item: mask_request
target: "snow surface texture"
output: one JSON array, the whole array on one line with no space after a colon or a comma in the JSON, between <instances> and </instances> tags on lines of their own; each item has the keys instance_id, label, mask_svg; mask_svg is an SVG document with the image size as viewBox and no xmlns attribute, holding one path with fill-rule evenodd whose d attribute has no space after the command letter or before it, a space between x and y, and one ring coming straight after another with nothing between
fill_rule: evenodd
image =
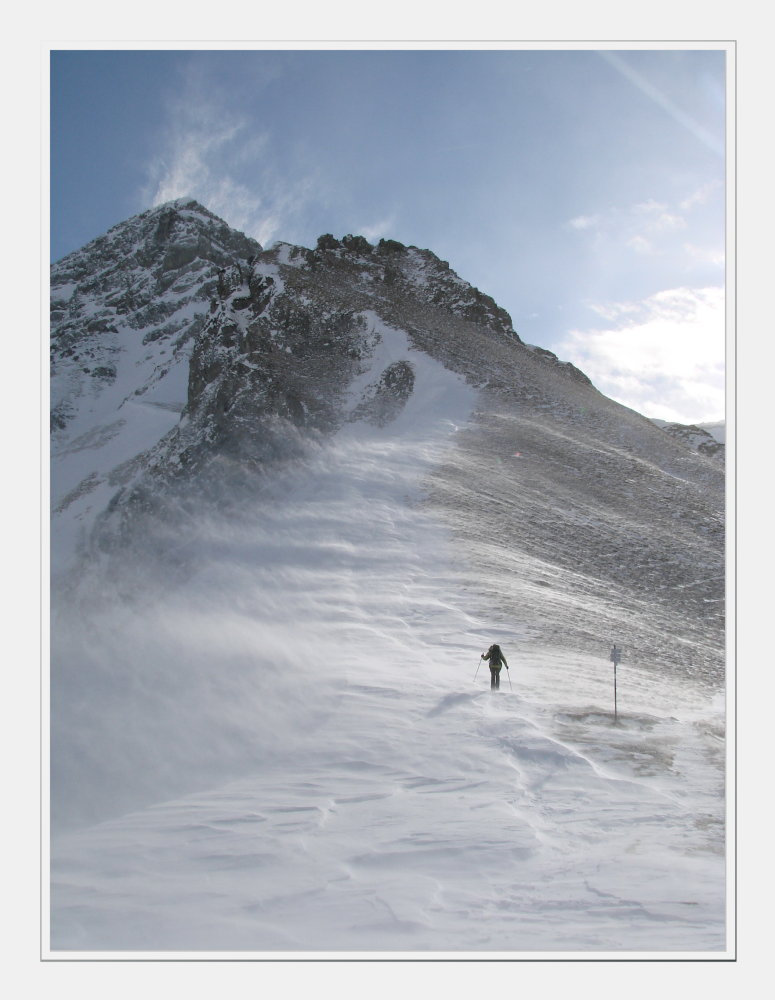
<instances>
[{"instance_id":1,"label":"snow surface texture","mask_svg":"<svg viewBox=\"0 0 775 1000\"><path fill-rule=\"evenodd\" d=\"M696 497L718 477L712 466L642 420L618 417L629 412L588 401L593 390L553 358L525 362L521 397L464 375L472 364L443 343L433 356L399 323L396 305L389 322L364 309L373 345L343 404L351 416L379 390L385 371L411 372L413 389L387 423L344 421L335 435L310 440L304 455L266 475L246 473L233 497L227 479L218 503L187 507L174 531L181 572L170 577L145 558L106 573L102 558L80 563L74 600L58 594L52 613L52 950L78 951L333 952L523 954L538 952L707 953L725 949L724 706L716 654L696 623L710 592L681 604L680 590L650 603L623 569L621 587L603 593L566 528L575 518L579 537L601 537L600 556L611 541L602 517L626 521L628 538L637 535L639 498L686 497L686 507L664 511L662 552L674 549L673 582L692 582L692 553L709 558L684 523L709 516ZM58 476L116 486L136 475L137 457L171 428L133 422L134 468L116 477L109 428L137 403L133 399L92 419L73 406L74 430L62 434ZM56 496L54 571L71 566L75 541L104 503L96 491L76 490L65 505ZM678 626L699 661L673 671L631 659L621 633L655 639L666 622ZM478 654L500 641L512 667L494 694ZM155 383L160 413L172 413L181 382L163 377ZM613 718L613 671L607 655L614 639L626 648L618 673L618 718ZM604 446L574 425L582 405L608 436ZM616 493L607 515L583 471L594 455L601 494ZM492 303L484 311L498 322L505 365L515 335ZM573 649L579 621L606 623L606 632ZM455 309L470 310L470 287L449 273ZM434 273L421 253L413 284L427 290ZM291 260L282 246L262 273ZM654 463L632 457L642 436ZM487 479L487 470L503 462L500 486ZM294 274L272 272L280 293ZM644 546L636 576L651 573ZM635 469L634 478L615 485L621 469ZM468 351L491 351L481 337ZM513 532L513 547L495 532Z\"/></svg>"}]
</instances>

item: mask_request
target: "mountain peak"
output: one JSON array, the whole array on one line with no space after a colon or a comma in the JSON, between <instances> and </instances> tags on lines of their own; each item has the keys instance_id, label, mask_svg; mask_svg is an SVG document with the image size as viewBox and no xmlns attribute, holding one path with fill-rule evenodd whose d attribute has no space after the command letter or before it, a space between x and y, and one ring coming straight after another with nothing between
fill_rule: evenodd
<instances>
[{"instance_id":1,"label":"mountain peak","mask_svg":"<svg viewBox=\"0 0 775 1000\"><path fill-rule=\"evenodd\" d=\"M195 199L189 196L183 196L156 204L149 211L156 212L170 208L178 210L187 209L213 218L217 217L212 212Z\"/></svg>"},{"instance_id":2,"label":"mountain peak","mask_svg":"<svg viewBox=\"0 0 775 1000\"><path fill-rule=\"evenodd\" d=\"M232 228L192 198L181 198L152 208L112 227L108 232L53 264L51 270L52 429L62 431L81 408L78 400L86 396L98 407L106 389L116 391L127 377L126 393L134 395L145 393L185 357L186 345L201 324L224 269L243 266L262 252L261 244ZM133 367L121 373L131 357ZM181 397L165 401L178 406ZM135 380L139 370L146 376Z\"/></svg>"},{"instance_id":3,"label":"mountain peak","mask_svg":"<svg viewBox=\"0 0 775 1000\"><path fill-rule=\"evenodd\" d=\"M100 269L100 264L123 265L131 257L140 255L144 263L153 263L149 258L161 246L181 245L195 248L195 253L183 254L187 262L197 257L226 265L234 254L246 258L261 252L262 247L258 242L231 227L223 220L192 198L178 198L153 207L112 226L105 234L94 239L81 248L66 255L51 266L52 282L80 277ZM177 266L174 258L166 262L167 267Z\"/></svg>"}]
</instances>

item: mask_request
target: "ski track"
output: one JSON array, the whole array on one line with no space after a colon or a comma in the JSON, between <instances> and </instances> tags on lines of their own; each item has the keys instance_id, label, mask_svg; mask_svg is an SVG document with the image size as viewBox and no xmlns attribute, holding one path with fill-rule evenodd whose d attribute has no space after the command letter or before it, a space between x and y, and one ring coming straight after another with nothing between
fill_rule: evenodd
<instances>
[{"instance_id":1,"label":"ski track","mask_svg":"<svg viewBox=\"0 0 775 1000\"><path fill-rule=\"evenodd\" d=\"M209 523L206 551L182 596L164 603L164 618L192 672L182 684L194 685L197 647L204 662L220 655L223 677L207 686L207 697L241 709L233 725L255 727L233 780L206 781L204 773L179 780L180 794L171 794L186 756L176 745L191 718L177 703L170 708L168 744L114 749L150 781L133 812L118 808L102 822L56 832L52 839L52 949L64 951L350 953L708 952L725 948L723 745L723 707L687 684L619 666L619 720L612 719L612 677L603 644L599 658L530 644L517 615L495 626L470 610L469 586L446 556L447 536L420 499L420 479L440 458L470 406L469 391L393 337L390 356L407 355L434 392L432 415L408 407L398 428L347 431L315 459L279 480L272 501L259 501L239 524ZM475 674L479 655L493 640L501 641L512 668L491 694L486 663ZM130 699L153 681L156 698L179 699L174 683L166 692L138 652ZM207 715L191 739L218 740ZM153 786L160 754L174 778ZM141 626L153 633L154 619L146 614Z\"/></svg>"}]
</instances>

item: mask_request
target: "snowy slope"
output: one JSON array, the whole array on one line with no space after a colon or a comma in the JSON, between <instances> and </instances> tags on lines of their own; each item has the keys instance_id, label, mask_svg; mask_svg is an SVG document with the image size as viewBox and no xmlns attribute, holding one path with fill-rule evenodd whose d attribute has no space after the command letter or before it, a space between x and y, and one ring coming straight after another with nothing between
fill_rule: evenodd
<instances>
[{"instance_id":1,"label":"snowy slope","mask_svg":"<svg viewBox=\"0 0 775 1000\"><path fill-rule=\"evenodd\" d=\"M449 952L707 952L724 949L724 870L717 711L675 691L659 693L623 671L627 710L613 726L600 662L515 647L514 690L493 697L483 683L472 684L472 657L478 632L466 649L451 651L446 664L419 670L416 647L371 651L368 676L351 655L337 656L335 677L324 654L315 673L297 673L308 736L245 779L102 824L57 842L54 857L54 947L70 949L155 950ZM286 689L285 722L292 722L294 691Z\"/></svg>"},{"instance_id":2,"label":"snowy slope","mask_svg":"<svg viewBox=\"0 0 775 1000\"><path fill-rule=\"evenodd\" d=\"M112 682L100 695L104 789L96 789L116 814L146 801L160 804L55 837L52 844L53 949L444 952L623 951L705 951L724 948L723 704L687 685L619 666L619 724L612 720L612 675L603 647L598 659L529 643L516 620L487 621L470 615L466 583L450 563L450 537L420 499L424 475L445 455L471 410L475 394L440 366L409 351L401 333L387 330L385 350L413 361L422 389L391 429L348 427L307 464L278 481L273 496L245 506L237 520L198 526L207 544L185 589L171 596L153 591L147 605L103 607L99 632L91 633L89 664L76 664L81 683ZM496 638L508 653L513 685L492 696L477 657ZM220 775L211 772L199 742L230 747ZM56 774L55 787L73 794L78 776ZM160 802L188 782L197 793ZM87 809L93 787L68 807ZM123 731L127 717L141 733Z\"/></svg>"},{"instance_id":3,"label":"snowy slope","mask_svg":"<svg viewBox=\"0 0 775 1000\"><path fill-rule=\"evenodd\" d=\"M719 468L639 417L600 396L576 370L521 344L504 313L423 250L389 247L352 257L350 238L315 254L282 245L252 263L207 271L206 319L183 336L173 365L162 378L143 352L159 340L118 336L115 382L72 375L66 426L55 429L55 483L62 485L54 514L51 704L51 947L55 952L140 951L467 953L723 953L726 942L723 676L719 672ZM268 428L296 435L268 406L278 400L287 411L332 426L273 463L241 461L246 448ZM75 548L107 511L134 517L128 545ZM478 655L499 640L512 668L492 694ZM332 330L356 374L334 380L319 373L346 368L325 350ZM610 643L624 640L626 656L618 671L618 718L614 720ZM175 462L204 454L207 477L187 480ZM95 352L115 344L109 329L94 341ZM58 350L55 379L69 372Z\"/></svg>"}]
</instances>

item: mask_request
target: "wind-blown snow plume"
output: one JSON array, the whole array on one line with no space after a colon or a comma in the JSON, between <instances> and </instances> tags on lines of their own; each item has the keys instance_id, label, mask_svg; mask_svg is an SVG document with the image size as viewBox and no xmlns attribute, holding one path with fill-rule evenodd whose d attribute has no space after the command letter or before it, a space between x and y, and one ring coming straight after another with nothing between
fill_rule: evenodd
<instances>
[{"instance_id":1,"label":"wind-blown snow plume","mask_svg":"<svg viewBox=\"0 0 775 1000\"><path fill-rule=\"evenodd\" d=\"M186 63L181 70L180 90L167 99L166 127L160 152L149 166L144 200L155 206L181 198L195 198L262 244L268 244L281 235L292 231L313 195L315 170L312 162L293 176L278 163L273 137L269 129L258 130L248 116L239 112L239 101L208 75L206 61ZM275 72L263 64L251 67L250 92L253 101L273 81Z\"/></svg>"}]
</instances>

